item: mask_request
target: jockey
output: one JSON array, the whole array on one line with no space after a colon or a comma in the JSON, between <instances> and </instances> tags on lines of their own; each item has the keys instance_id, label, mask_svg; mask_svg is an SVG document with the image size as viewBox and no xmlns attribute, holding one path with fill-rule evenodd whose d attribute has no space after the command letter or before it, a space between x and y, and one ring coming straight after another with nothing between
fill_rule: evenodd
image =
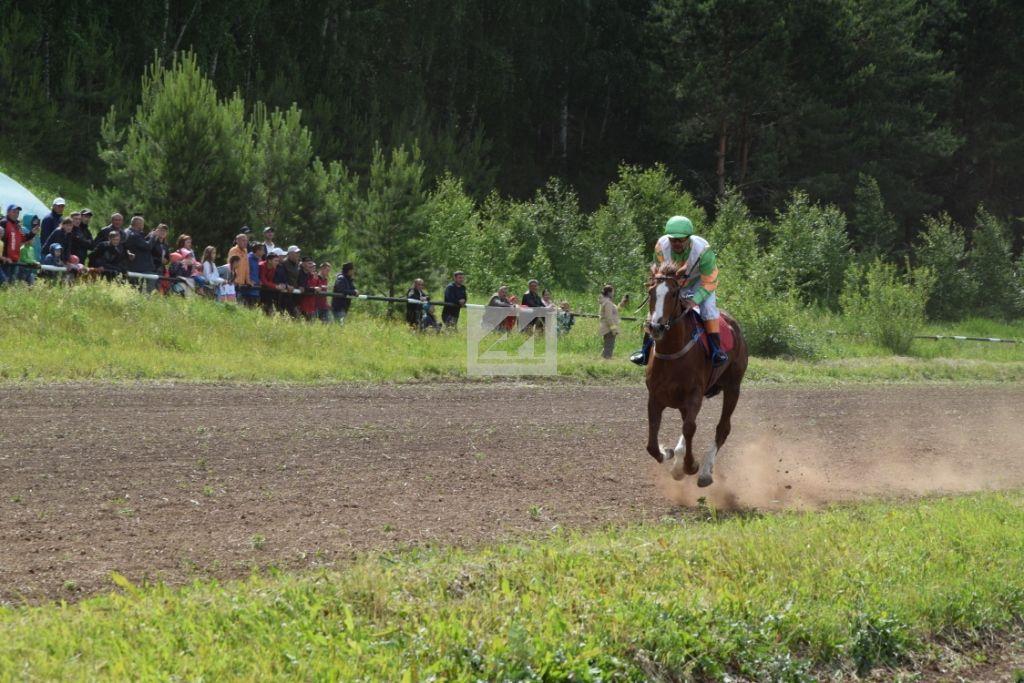
<instances>
[{"instance_id":1,"label":"jockey","mask_svg":"<svg viewBox=\"0 0 1024 683\"><path fill-rule=\"evenodd\" d=\"M693 224L687 217L673 216L666 222L665 233L657 242L655 248L655 257L658 263L680 262L684 265L680 296L691 301L699 307L701 318L704 322L712 353L712 366L718 367L728 362L728 356L721 348L719 315L715 292L718 282L718 272L716 255L705 239L694 234ZM653 341L649 335L645 334L642 350L633 354L630 360L639 365L646 366Z\"/></svg>"}]
</instances>

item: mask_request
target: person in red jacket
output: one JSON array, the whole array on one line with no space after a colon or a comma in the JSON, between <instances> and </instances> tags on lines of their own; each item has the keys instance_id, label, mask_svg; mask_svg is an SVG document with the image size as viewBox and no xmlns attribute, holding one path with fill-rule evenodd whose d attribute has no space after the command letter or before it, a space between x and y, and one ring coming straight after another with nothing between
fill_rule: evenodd
<instances>
[{"instance_id":1,"label":"person in red jacket","mask_svg":"<svg viewBox=\"0 0 1024 683\"><path fill-rule=\"evenodd\" d=\"M29 233L22 229L22 223L17 219L22 212L22 208L13 203L7 207L7 213L4 217L3 222L0 226L3 239L3 255L0 260L3 264L4 281L12 283L17 277L17 264L22 258L22 247L25 243L33 241L39 233L39 225L34 225Z\"/></svg>"},{"instance_id":2,"label":"person in red jacket","mask_svg":"<svg viewBox=\"0 0 1024 683\"><path fill-rule=\"evenodd\" d=\"M22 208L12 203L7 208L6 214L0 226L0 234L3 240L3 250L0 256L0 261L3 265L3 276L0 282L14 282L18 276L17 270L20 259L21 247L27 242L31 242L39 232L39 227L35 225L27 235L22 228L19 218Z\"/></svg>"},{"instance_id":3,"label":"person in red jacket","mask_svg":"<svg viewBox=\"0 0 1024 683\"><path fill-rule=\"evenodd\" d=\"M280 250L276 248L267 252L266 259L260 263L260 300L264 310L267 315L273 314L275 308L278 300L278 292L279 286L274 280L275 273L280 261Z\"/></svg>"}]
</instances>

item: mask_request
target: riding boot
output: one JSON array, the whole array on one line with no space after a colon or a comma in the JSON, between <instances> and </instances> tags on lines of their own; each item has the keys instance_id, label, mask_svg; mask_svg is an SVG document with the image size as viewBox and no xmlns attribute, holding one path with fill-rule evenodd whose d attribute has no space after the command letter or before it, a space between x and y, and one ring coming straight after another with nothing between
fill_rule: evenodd
<instances>
[{"instance_id":1,"label":"riding boot","mask_svg":"<svg viewBox=\"0 0 1024 683\"><path fill-rule=\"evenodd\" d=\"M641 366L646 366L648 361L651 348L653 344L653 340L650 335L645 333L641 350L634 353L630 356L631 362Z\"/></svg>"},{"instance_id":2,"label":"riding boot","mask_svg":"<svg viewBox=\"0 0 1024 683\"><path fill-rule=\"evenodd\" d=\"M722 350L721 345L720 337L719 333L708 333L708 338L711 348L712 367L719 367L728 362L728 355Z\"/></svg>"}]
</instances>

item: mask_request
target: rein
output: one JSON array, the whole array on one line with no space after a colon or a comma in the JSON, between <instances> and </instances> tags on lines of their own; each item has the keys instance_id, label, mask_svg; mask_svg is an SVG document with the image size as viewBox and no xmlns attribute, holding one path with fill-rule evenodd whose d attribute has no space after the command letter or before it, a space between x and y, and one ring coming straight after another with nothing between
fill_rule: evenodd
<instances>
[{"instance_id":1,"label":"rein","mask_svg":"<svg viewBox=\"0 0 1024 683\"><path fill-rule=\"evenodd\" d=\"M662 360L674 360L680 358L688 353L697 343L702 333L701 326L697 325L688 343L680 350L670 354L660 353L657 352L657 342L654 343L655 358ZM678 315L665 323L665 332L670 331L673 326L685 318L690 311L685 306L682 312ZM657 277L654 281L663 281L675 278L661 277Z\"/></svg>"}]
</instances>

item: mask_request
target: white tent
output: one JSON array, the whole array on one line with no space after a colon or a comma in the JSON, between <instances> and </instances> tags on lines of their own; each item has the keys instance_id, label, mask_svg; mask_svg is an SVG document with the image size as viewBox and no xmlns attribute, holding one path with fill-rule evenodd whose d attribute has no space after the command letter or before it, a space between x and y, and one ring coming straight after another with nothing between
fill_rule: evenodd
<instances>
[{"instance_id":1,"label":"white tent","mask_svg":"<svg viewBox=\"0 0 1024 683\"><path fill-rule=\"evenodd\" d=\"M26 218L32 214L41 218L50 213L50 209L29 190L5 174L0 173L0 212L5 212L8 205L13 204L22 207L21 218L23 226L27 227ZM41 258L41 242L38 235L33 242L36 261Z\"/></svg>"},{"instance_id":2,"label":"white tent","mask_svg":"<svg viewBox=\"0 0 1024 683\"><path fill-rule=\"evenodd\" d=\"M50 212L49 208L26 188L5 174L0 173L0 211L5 211L8 205L15 204L22 207L22 216L32 214L43 217Z\"/></svg>"}]
</instances>

